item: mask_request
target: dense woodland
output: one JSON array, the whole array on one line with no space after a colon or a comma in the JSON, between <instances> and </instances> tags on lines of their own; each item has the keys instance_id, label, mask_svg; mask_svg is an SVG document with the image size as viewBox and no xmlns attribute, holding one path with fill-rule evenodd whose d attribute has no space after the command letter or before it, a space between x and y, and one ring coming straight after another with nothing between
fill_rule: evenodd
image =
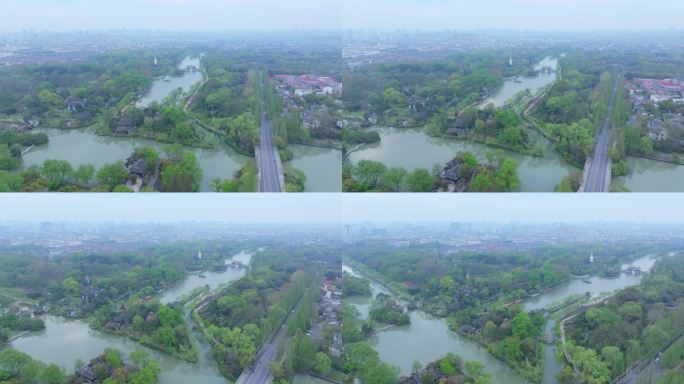
<instances>
[{"instance_id":1,"label":"dense woodland","mask_svg":"<svg viewBox=\"0 0 684 384\"><path fill-rule=\"evenodd\" d=\"M613 275L620 265L657 250L659 246L652 245L646 246L631 243L558 245L531 249L524 252L505 252L444 254L438 245L424 245L407 249L387 248L384 244L368 241L355 247L346 254L356 265L408 299L410 307L420 309L436 316L447 317L452 329L481 343L495 356L508 364L524 377L533 382L541 381L543 357L540 336L545 320L540 312L526 313L516 303L565 282L573 275ZM356 326L343 326L343 331L352 340L363 340L374 332L374 324L356 319ZM347 318L354 318L353 308L347 308ZM589 263L588 254L594 253L595 263Z\"/></svg>"},{"instance_id":2,"label":"dense woodland","mask_svg":"<svg viewBox=\"0 0 684 384\"><path fill-rule=\"evenodd\" d=\"M233 282L198 312L197 317L206 330L206 336L214 345L214 354L223 373L230 378L237 378L244 369L252 363L261 344L274 332L278 330L288 314L303 292L311 285L318 289L316 281L319 272L315 267L301 268L307 265L305 254L284 255L276 249L255 254L252 259L248 276ZM292 333L297 328L307 328L309 317L305 314L295 317L296 321L303 323L299 326L293 325Z\"/></svg>"},{"instance_id":3,"label":"dense woodland","mask_svg":"<svg viewBox=\"0 0 684 384\"><path fill-rule=\"evenodd\" d=\"M198 245L194 243L180 243L165 246L144 247L139 251L65 255L58 258L49 258L41 254L24 254L6 255L1 258L0 286L3 290L31 303L42 312L73 318L84 318L89 320L94 328L127 336L147 346L186 360L195 361L198 357L190 342L187 326L181 308L160 304L153 298L159 290L166 288L180 280L187 272L212 268L218 263L223 263L227 255L237 251L230 243L218 243L204 248L205 256L201 261L194 257ZM18 330L40 326L39 322L29 322L9 316L0 325L0 329ZM3 335L10 336L11 332L1 331Z\"/></svg>"},{"instance_id":4,"label":"dense woodland","mask_svg":"<svg viewBox=\"0 0 684 384\"><path fill-rule=\"evenodd\" d=\"M439 177L439 167L429 170L420 168L409 172L400 167L388 167L381 162L370 160L361 160L355 164L345 164L343 168L343 192L431 192L437 190L447 190L449 181L443 180ZM456 168L465 192L510 192L517 191L520 185L517 170L518 166L513 160L509 159L500 151L489 151L486 156L486 160L482 163L470 152L458 153L454 159L446 164L446 169Z\"/></svg>"},{"instance_id":5,"label":"dense woodland","mask_svg":"<svg viewBox=\"0 0 684 384\"><path fill-rule=\"evenodd\" d=\"M159 363L150 359L148 353L142 350L134 351L130 357L125 357L121 352L114 349L106 349L102 355L96 357L87 364L78 361L75 374L67 375L64 369L54 364L48 365L35 360L29 356L12 348L7 348L0 351L0 382L11 384L77 384L88 383L93 378L104 384L156 384L160 370Z\"/></svg>"},{"instance_id":6,"label":"dense woodland","mask_svg":"<svg viewBox=\"0 0 684 384\"><path fill-rule=\"evenodd\" d=\"M569 349L573 360L573 365L579 369L581 381L593 383L608 383L627 370L644 362L648 364L659 354L667 349L666 368L678 369L678 362L681 362L681 344L671 344L681 338L684 325L684 261L678 256L660 259L639 285L622 290L608 300L606 304L590 308L569 321L566 326L566 332L570 345Z\"/></svg>"},{"instance_id":7,"label":"dense woodland","mask_svg":"<svg viewBox=\"0 0 684 384\"><path fill-rule=\"evenodd\" d=\"M425 127L427 133L434 136L456 136L518 151L536 154L540 151L530 137L521 119L508 108L486 108L481 110L475 107L501 85L504 78L528 73L546 53L538 51L502 51L482 50L451 56L442 60L423 62L409 62L386 64L373 64L345 73L343 100L351 118L361 123L342 135L346 148L362 143L378 142L378 137L361 128L375 124L399 127ZM511 67L508 62L510 56L515 56L516 60Z\"/></svg>"}]
</instances>

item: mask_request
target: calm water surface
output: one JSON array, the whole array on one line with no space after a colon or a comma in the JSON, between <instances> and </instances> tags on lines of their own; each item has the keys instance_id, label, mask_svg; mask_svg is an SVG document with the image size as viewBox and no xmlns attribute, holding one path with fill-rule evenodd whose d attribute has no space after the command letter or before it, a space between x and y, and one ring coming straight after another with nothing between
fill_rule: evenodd
<instances>
[{"instance_id":1,"label":"calm water surface","mask_svg":"<svg viewBox=\"0 0 684 384\"><path fill-rule=\"evenodd\" d=\"M478 361L484 364L486 372L492 375L492 383L524 383L526 382L502 362L494 358L482 347L476 343L450 330L445 319L436 318L420 311L411 311L411 324L407 326L396 327L380 332L369 341L384 362L399 367L401 375L410 375L413 362L418 361L424 366L442 357L451 352L460 355L465 361ZM371 299L356 297L346 301L350 303L361 312L363 319L367 317ZM371 286L374 296L379 292L390 293L377 283L371 281ZM342 270L356 276L361 276L358 272L345 265Z\"/></svg>"},{"instance_id":2,"label":"calm water surface","mask_svg":"<svg viewBox=\"0 0 684 384\"><path fill-rule=\"evenodd\" d=\"M148 93L137 102L137 106L142 108L146 107L153 102L161 103L174 91L181 88L185 94L196 84L202 80L202 73L198 71L196 72L187 72L180 76L176 76L168 75L158 79L155 79ZM200 58L187 56L178 66L179 69L184 69L190 66L200 67Z\"/></svg>"},{"instance_id":3,"label":"calm water surface","mask_svg":"<svg viewBox=\"0 0 684 384\"><path fill-rule=\"evenodd\" d=\"M350 154L349 159L353 163L363 160L372 160L381 162L390 167L402 167L410 171L420 168L431 170L435 165L443 166L455 157L457 153L467 151L473 153L482 163L486 159L485 154L495 149L478 143L460 140L431 137L419 129L378 127L381 138L381 142L370 145ZM514 152L504 151L505 155L519 164L518 173L521 183L520 192L552 192L564 177L580 170L566 163L553 147L552 143L541 137L537 137L544 147L544 157L529 156Z\"/></svg>"},{"instance_id":4,"label":"calm water surface","mask_svg":"<svg viewBox=\"0 0 684 384\"><path fill-rule=\"evenodd\" d=\"M637 192L684 192L684 166L640 158L631 157L627 160L630 171L627 176L617 178L618 181L623 183L630 191Z\"/></svg>"},{"instance_id":5,"label":"calm water surface","mask_svg":"<svg viewBox=\"0 0 684 384\"><path fill-rule=\"evenodd\" d=\"M533 95L546 86L556 81L557 77L557 72L546 72L532 77L518 77L504 80L503 86L481 104L484 105L493 104L497 107L502 107L517 94L522 91L530 90ZM556 71L558 60L553 58L547 57L536 65L534 69L539 70L543 67L548 66Z\"/></svg>"},{"instance_id":6,"label":"calm water surface","mask_svg":"<svg viewBox=\"0 0 684 384\"><path fill-rule=\"evenodd\" d=\"M291 165L295 168L304 172L306 176L305 187L305 192L340 192L342 189L342 151L335 149L323 148L300 145L292 145L288 147L293 151L294 156Z\"/></svg>"},{"instance_id":7,"label":"calm water surface","mask_svg":"<svg viewBox=\"0 0 684 384\"><path fill-rule=\"evenodd\" d=\"M73 372L76 361L80 359L85 362L99 355L107 348L116 348L129 357L131 352L141 349L148 351L153 359L160 362L161 370L159 380L160 384L183 384L187 383L210 384L230 383L219 372L208 345L198 340L197 336L193 331L193 336L199 348L200 358L198 363L189 363L145 347L130 339L93 330L82 320L66 319L54 316L44 316L47 330L29 334L13 342L12 346L38 360L63 367L69 372ZM236 279L244 275L245 270L230 270L220 273L205 272L207 277L203 279L194 274L187 277L181 282L163 293L160 300L166 303L171 302L197 288L208 284L213 288ZM239 260L247 265L251 259L251 253L244 251L233 256L230 260Z\"/></svg>"},{"instance_id":8,"label":"calm water surface","mask_svg":"<svg viewBox=\"0 0 684 384\"><path fill-rule=\"evenodd\" d=\"M68 161L75 167L81 164L91 164L98 168L104 165L128 158L137 147L148 146L155 148L163 156L165 144L149 140L137 138L98 136L87 128L68 130L49 128L34 129L34 132L45 132L49 137L49 143L35 148L23 156L25 166L40 165L47 159L55 159ZM213 178L218 177L224 179L233 177L235 171L239 170L244 163L255 159L240 154L225 144L218 144L216 149L206 149L190 147L184 147L185 150L194 152L203 171L201 186L201 191L211 191L211 182Z\"/></svg>"}]
</instances>

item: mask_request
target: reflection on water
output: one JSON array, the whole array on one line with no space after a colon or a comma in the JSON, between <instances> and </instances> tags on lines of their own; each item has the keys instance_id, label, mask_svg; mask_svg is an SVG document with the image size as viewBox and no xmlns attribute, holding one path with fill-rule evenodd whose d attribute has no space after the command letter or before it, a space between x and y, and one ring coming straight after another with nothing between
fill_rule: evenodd
<instances>
[{"instance_id":1,"label":"reflection on water","mask_svg":"<svg viewBox=\"0 0 684 384\"><path fill-rule=\"evenodd\" d=\"M136 138L98 136L87 128L70 130L63 130L51 128L41 128L33 131L46 133L49 137L49 144L37 147L23 156L25 166L40 165L47 159L55 159L68 161L75 167L81 164L91 164L98 168L106 164L125 159L138 147L147 146L153 147L162 155L165 144L149 140ZM224 144L220 144L216 149L205 149L189 147L184 147L184 149L195 153L203 172L201 191L211 191L211 180L216 177L224 178L232 178L234 174L244 163L253 159L240 154Z\"/></svg>"},{"instance_id":2,"label":"reflection on water","mask_svg":"<svg viewBox=\"0 0 684 384\"><path fill-rule=\"evenodd\" d=\"M484 364L486 372L492 375L492 383L522 383L526 382L502 362L494 358L480 345L450 330L445 319L435 318L425 313L418 311L410 312L411 324L407 326L395 327L379 333L369 340L374 349L378 351L380 358L385 362L400 368L401 375L410 375L413 362L418 361L424 366L450 353L457 354L467 361L478 361ZM370 304L370 298L355 297L344 300L353 305L362 314L361 318L367 318ZM389 293L380 285L371 281L371 287L374 296L379 292ZM359 273L344 264L343 271L359 277Z\"/></svg>"},{"instance_id":3,"label":"reflection on water","mask_svg":"<svg viewBox=\"0 0 684 384\"><path fill-rule=\"evenodd\" d=\"M586 279L574 278L569 282L537 297L525 302L524 307L525 311L530 311L546 307L553 303L561 302L572 295L583 294L590 292L593 297L602 293L607 293L622 289L639 284L643 275L621 274L618 278L613 279L601 277L592 277L588 279L591 283L585 282ZM622 269L632 265L638 266L644 272L649 270L655 263L656 259L652 256L646 256L636 260L631 263L623 265Z\"/></svg>"},{"instance_id":4,"label":"reflection on water","mask_svg":"<svg viewBox=\"0 0 684 384\"><path fill-rule=\"evenodd\" d=\"M294 156L291 165L295 168L304 172L306 176L305 187L305 192L340 192L342 189L342 155L341 150L300 145L293 145L289 146L293 152Z\"/></svg>"},{"instance_id":5,"label":"reflection on water","mask_svg":"<svg viewBox=\"0 0 684 384\"><path fill-rule=\"evenodd\" d=\"M174 91L181 87L184 93L188 92L193 86L202 80L202 73L198 71L196 72L187 72L180 76L167 75L154 81L148 93L137 102L137 106L142 108L146 107L153 102L161 103ZM184 69L190 66L200 67L200 58L186 57L178 66L179 69Z\"/></svg>"},{"instance_id":6,"label":"reflection on water","mask_svg":"<svg viewBox=\"0 0 684 384\"><path fill-rule=\"evenodd\" d=\"M379 161L390 167L402 167L410 171L418 168L422 168L430 170L436 165L442 166L455 157L458 152L468 151L477 156L480 161L485 161L485 154L493 149L482 144L459 140L432 137L417 129L382 128L377 128L381 137L381 142L370 145L350 154L349 158L352 164L364 159ZM541 137L537 137L544 146L544 157L529 156L514 152L505 151L506 156L516 161L519 165L518 172L521 183L520 192L552 192L561 180L571 173L580 171L566 163L557 153L550 142Z\"/></svg>"},{"instance_id":7,"label":"reflection on water","mask_svg":"<svg viewBox=\"0 0 684 384\"><path fill-rule=\"evenodd\" d=\"M198 274L193 274L189 275L173 287L166 290L161 294L160 301L163 303L170 303L175 301L199 287L208 286L211 291L221 285L237 279L245 275L245 269L229 269L222 272L202 272L203 278ZM226 261L238 261L246 265L250 262L252 254L246 251L242 251Z\"/></svg>"},{"instance_id":8,"label":"reflection on water","mask_svg":"<svg viewBox=\"0 0 684 384\"><path fill-rule=\"evenodd\" d=\"M160 362L161 372L159 380L160 384L182 384L189 383L210 384L229 383L226 379L221 376L212 358L200 359L201 363L190 363L182 361L143 346L126 338L107 334L90 329L86 323L80 320L72 320L51 316L45 316L46 331L30 334L11 343L13 347L44 363L55 364L64 368L69 372L73 372L75 364L79 359L86 362L99 355L107 348L114 348L129 356L131 352L142 348L150 353L151 358Z\"/></svg>"},{"instance_id":9,"label":"reflection on water","mask_svg":"<svg viewBox=\"0 0 684 384\"><path fill-rule=\"evenodd\" d=\"M627 162L630 170L629 174L624 177L617 178L617 180L625 185L630 191L637 192L684 192L684 166L657 161L641 158L630 157Z\"/></svg>"},{"instance_id":10,"label":"reflection on water","mask_svg":"<svg viewBox=\"0 0 684 384\"><path fill-rule=\"evenodd\" d=\"M176 359L160 352L144 347L130 339L93 330L84 321L66 319L53 316L44 316L47 330L29 334L13 342L12 346L18 350L28 354L39 361L64 367L68 372L72 372L77 359L86 362L102 353L107 348L114 348L121 351L128 356L132 352L139 349L147 350L153 359L160 362L161 370L159 381L162 384L182 384L189 383L210 384L229 383L220 373L208 345L198 340L195 334L194 341L199 344L200 359L198 363L191 363ZM172 302L196 288L207 285L213 288L244 276L245 270L228 269L227 271L218 273L206 272L206 278L201 278L197 275L190 275L181 282L163 293L159 301L165 303ZM242 251L230 258L248 265L251 259L252 253Z\"/></svg>"},{"instance_id":11,"label":"reflection on water","mask_svg":"<svg viewBox=\"0 0 684 384\"><path fill-rule=\"evenodd\" d=\"M502 107L513 97L520 92L529 89L533 95L549 84L553 83L557 78L556 72L542 72L538 75L533 77L518 77L504 80L502 87L491 96L484 101L481 105L493 104L497 107ZM539 63L534 69L539 70L543 67L549 67L556 71L558 59L546 58Z\"/></svg>"}]
</instances>

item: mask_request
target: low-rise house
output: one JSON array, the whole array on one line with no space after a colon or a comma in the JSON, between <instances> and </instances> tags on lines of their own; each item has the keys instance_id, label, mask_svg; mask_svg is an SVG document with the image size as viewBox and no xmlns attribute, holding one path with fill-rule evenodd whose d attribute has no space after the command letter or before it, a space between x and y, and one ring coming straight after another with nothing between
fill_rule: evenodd
<instances>
[{"instance_id":1,"label":"low-rise house","mask_svg":"<svg viewBox=\"0 0 684 384\"><path fill-rule=\"evenodd\" d=\"M649 122L648 129L648 136L653 140L657 141L661 141L666 140L669 136L667 131L662 120L654 119Z\"/></svg>"},{"instance_id":2,"label":"low-rise house","mask_svg":"<svg viewBox=\"0 0 684 384\"><path fill-rule=\"evenodd\" d=\"M131 119L127 116L123 115L125 116L121 116L115 128L114 129L114 133L124 135L128 135L132 130L132 123Z\"/></svg>"},{"instance_id":3,"label":"low-rise house","mask_svg":"<svg viewBox=\"0 0 684 384\"><path fill-rule=\"evenodd\" d=\"M141 178L145 175L146 171L146 167L144 159L140 158L138 158L138 159L130 164L127 169L128 169L129 174L134 175Z\"/></svg>"},{"instance_id":4,"label":"low-rise house","mask_svg":"<svg viewBox=\"0 0 684 384\"><path fill-rule=\"evenodd\" d=\"M80 98L70 97L66 100L67 108L68 110L75 113L79 113L85 111L87 103L87 100L84 98Z\"/></svg>"}]
</instances>

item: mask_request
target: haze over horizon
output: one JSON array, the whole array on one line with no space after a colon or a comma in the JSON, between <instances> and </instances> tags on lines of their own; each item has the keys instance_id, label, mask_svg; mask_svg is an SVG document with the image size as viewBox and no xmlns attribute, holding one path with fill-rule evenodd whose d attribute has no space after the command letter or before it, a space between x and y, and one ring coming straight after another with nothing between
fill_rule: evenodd
<instances>
[{"instance_id":1,"label":"haze over horizon","mask_svg":"<svg viewBox=\"0 0 684 384\"><path fill-rule=\"evenodd\" d=\"M681 16L684 12L684 2L676 0L654 0L647 3L639 0L375 0L371 2L359 0L155 0L5 0L0 18L0 30L7 31L36 30L40 31L107 30L119 29L181 31L245 31L374 29L379 30L472 30L485 29L541 31L624 31L629 30L636 31L681 29Z\"/></svg>"},{"instance_id":2,"label":"haze over horizon","mask_svg":"<svg viewBox=\"0 0 684 384\"><path fill-rule=\"evenodd\" d=\"M386 0L375 0L371 2L360 0L345 0L342 9L342 24L347 29L373 29L386 30L399 29L444 30L504 29L539 31L552 31L649 30L665 30L682 27L681 16L684 12L684 2L677 0L654 0L647 2L640 0Z\"/></svg>"},{"instance_id":3,"label":"haze over horizon","mask_svg":"<svg viewBox=\"0 0 684 384\"><path fill-rule=\"evenodd\" d=\"M339 29L339 2L335 0L296 0L292 1L264 0L62 0L5 0L0 18L0 30L8 31L35 30L61 31L88 30L136 29L178 31L214 31L324 29Z\"/></svg>"}]
</instances>

